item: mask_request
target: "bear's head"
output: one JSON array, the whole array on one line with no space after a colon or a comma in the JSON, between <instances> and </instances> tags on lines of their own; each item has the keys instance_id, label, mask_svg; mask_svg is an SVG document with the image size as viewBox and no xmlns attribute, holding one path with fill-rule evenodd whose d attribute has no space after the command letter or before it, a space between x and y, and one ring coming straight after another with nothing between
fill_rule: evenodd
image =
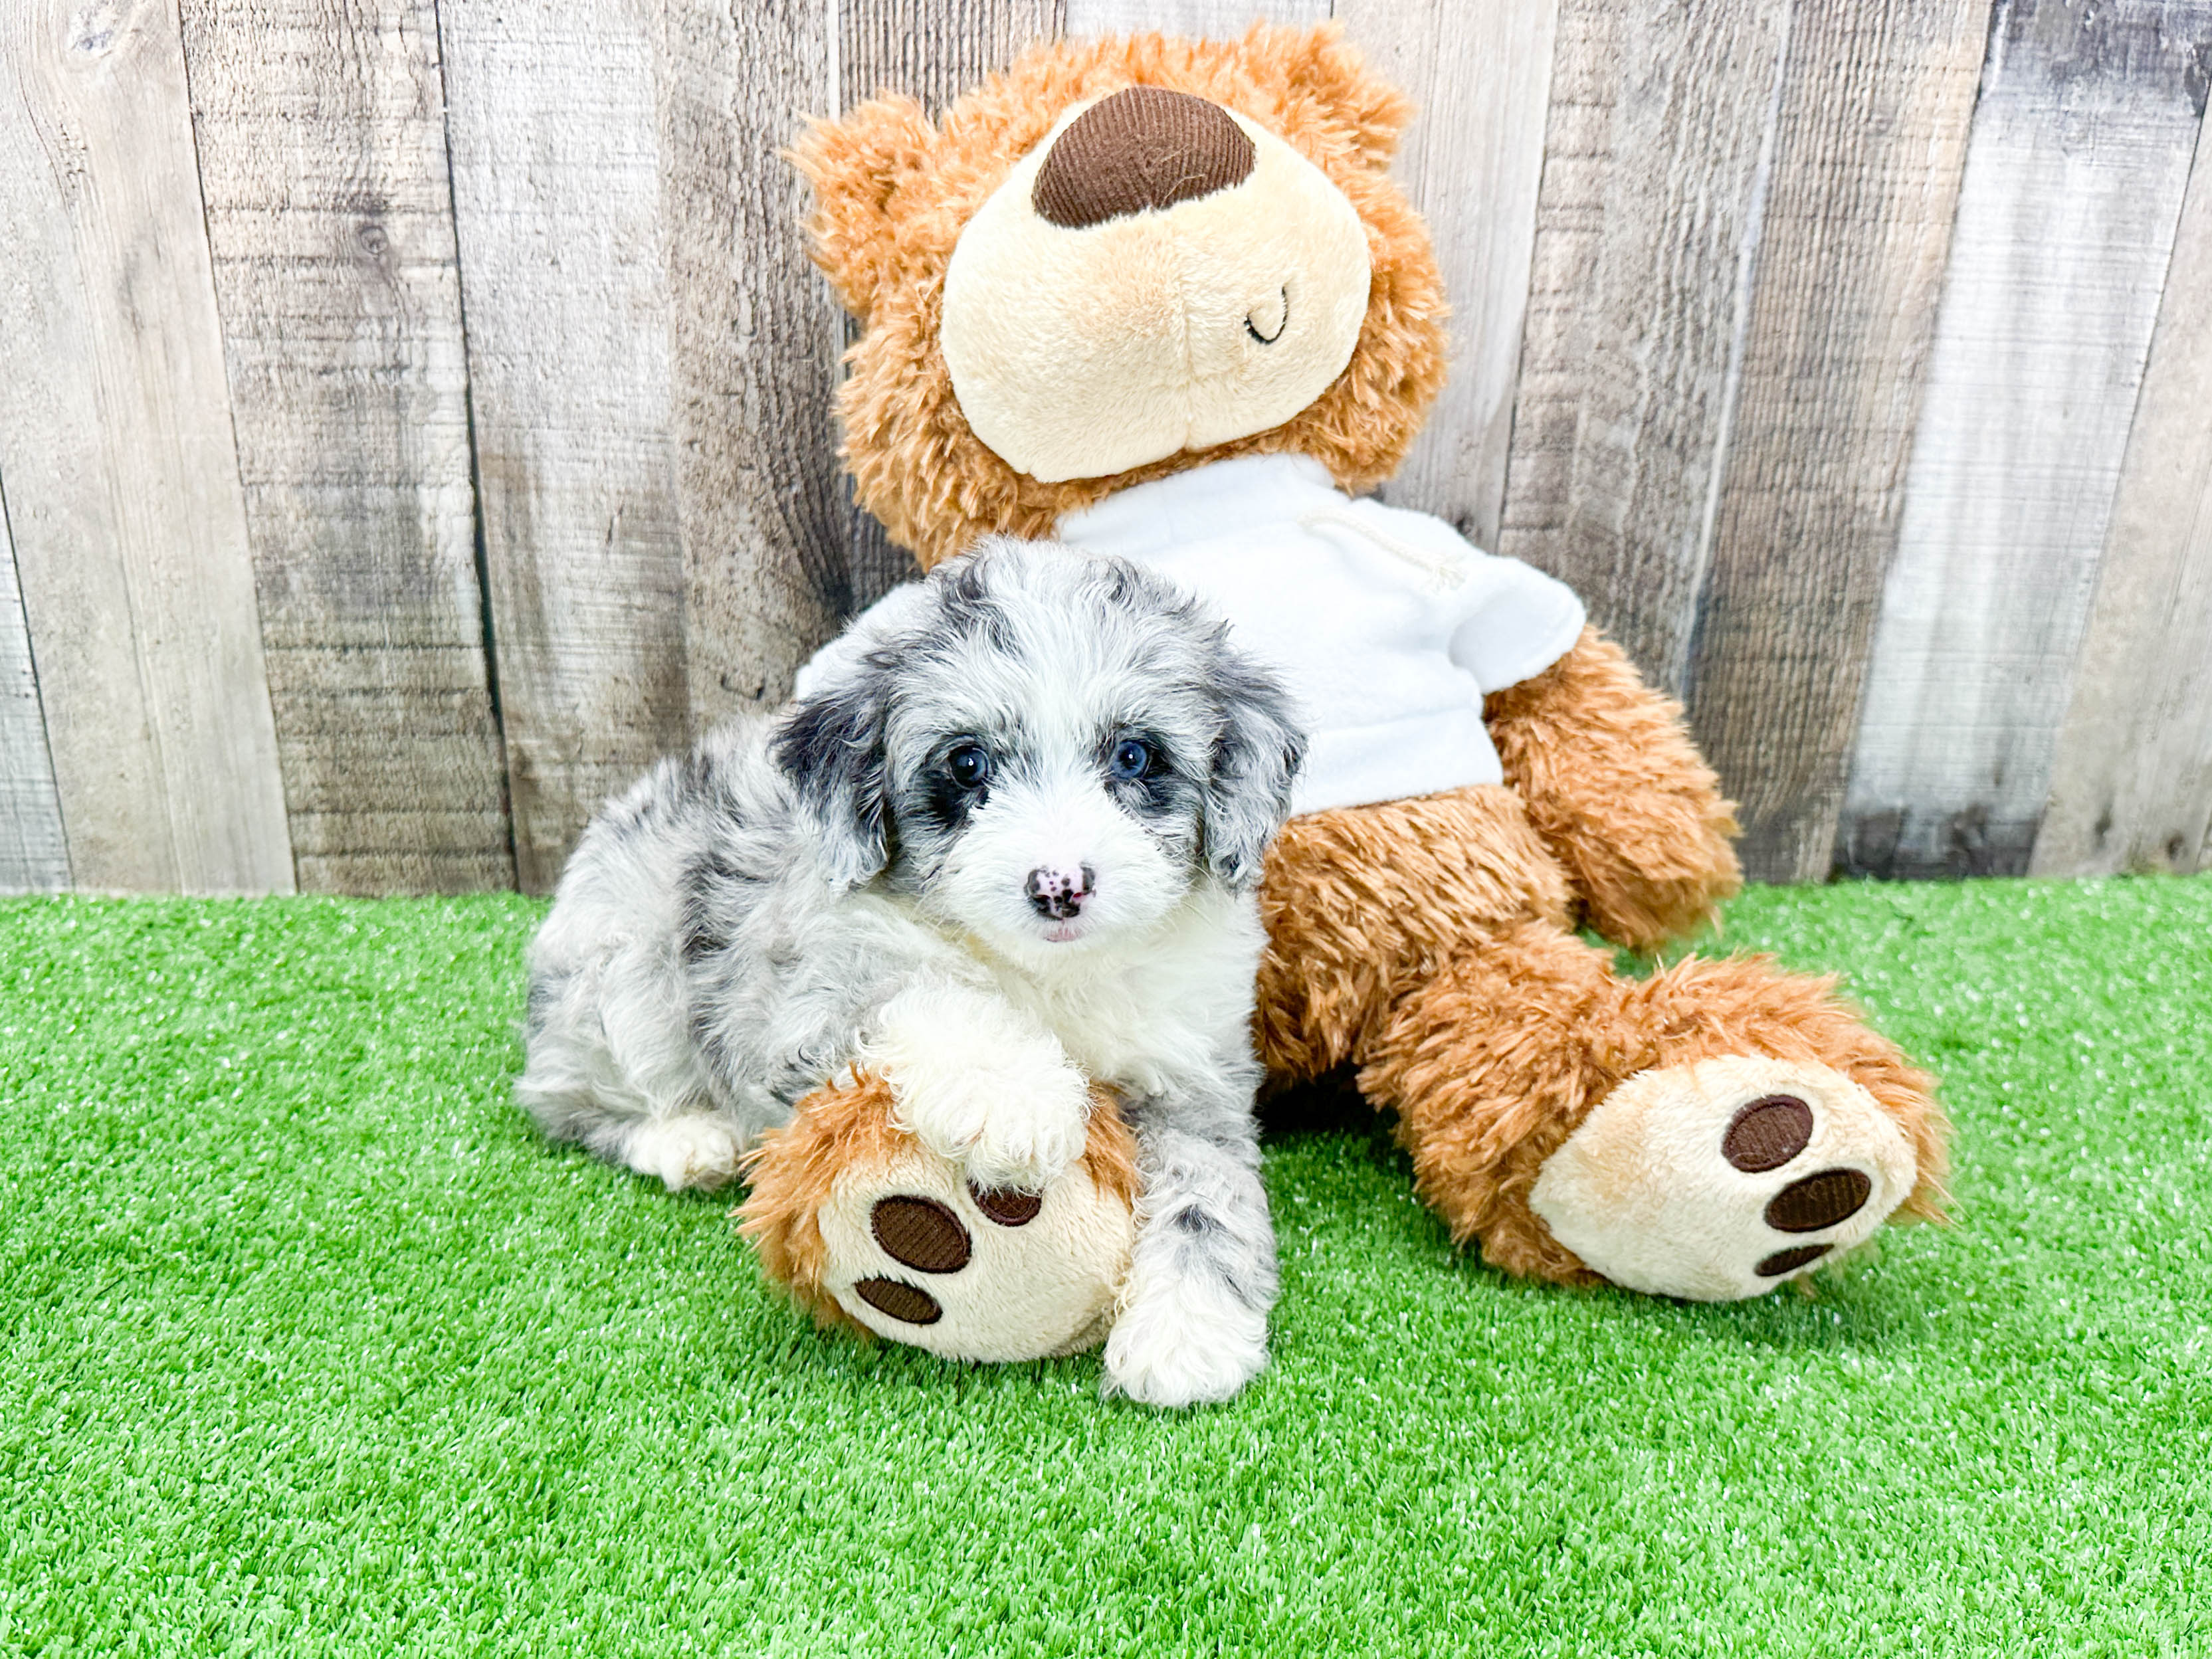
<instances>
[{"instance_id":1,"label":"bear's head","mask_svg":"<svg viewBox=\"0 0 2212 1659\"><path fill-rule=\"evenodd\" d=\"M810 129L794 152L816 194L812 252L862 329L840 398L847 455L860 499L927 568L987 531L1048 536L1059 516L1130 485L1237 454L1296 452L1320 460L1347 491L1368 489L1396 469L1443 380L1445 300L1427 231L1386 171L1410 106L1328 27L1296 30L1258 26L1236 43L1193 42L1152 34L1042 46L953 105L935 127L912 100L881 99Z\"/></svg>"}]
</instances>

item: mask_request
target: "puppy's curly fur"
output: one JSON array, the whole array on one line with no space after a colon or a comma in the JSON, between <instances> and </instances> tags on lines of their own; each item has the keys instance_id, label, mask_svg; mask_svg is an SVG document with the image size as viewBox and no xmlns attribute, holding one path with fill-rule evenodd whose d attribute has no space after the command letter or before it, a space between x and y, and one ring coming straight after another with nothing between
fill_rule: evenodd
<instances>
[{"instance_id":1,"label":"puppy's curly fur","mask_svg":"<svg viewBox=\"0 0 2212 1659\"><path fill-rule=\"evenodd\" d=\"M860 1103L890 1095L893 1125L988 1188L1042 1191L1085 1156L1125 1205L1133 1195L1091 1114L1095 1087L1110 1087L1133 1139L1144 1200L1109 1372L1174 1392L1184 1373L1240 1384L1262 1364L1276 1266L1250 1109L1260 1073L1249 1039L1254 977L1263 942L1255 896L1265 848L1284 818L1304 746L1279 685L1228 645L1223 626L1170 586L1128 563L1000 539L907 591L815 664L784 716L735 726L660 768L588 827L531 952L527 1068L517 1094L546 1131L678 1187L716 1185L805 1098L834 1084ZM806 1239L785 1227L769 1264L794 1281L806 1277Z\"/></svg>"}]
</instances>

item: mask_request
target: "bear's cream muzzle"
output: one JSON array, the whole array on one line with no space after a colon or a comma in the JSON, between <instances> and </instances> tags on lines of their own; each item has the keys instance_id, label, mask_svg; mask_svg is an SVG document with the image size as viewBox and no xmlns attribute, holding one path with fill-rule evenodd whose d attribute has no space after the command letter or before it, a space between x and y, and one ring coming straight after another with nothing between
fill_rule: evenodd
<instances>
[{"instance_id":1,"label":"bear's cream muzzle","mask_svg":"<svg viewBox=\"0 0 2212 1659\"><path fill-rule=\"evenodd\" d=\"M1135 87L1070 109L984 204L961 234L946 271L940 341L957 404L978 440L1012 466L1043 482L1106 476L1266 430L1293 417L1319 397L1348 364L1368 309L1370 265L1365 232L1352 204L1316 165L1244 117L1188 95Z\"/></svg>"}]
</instances>

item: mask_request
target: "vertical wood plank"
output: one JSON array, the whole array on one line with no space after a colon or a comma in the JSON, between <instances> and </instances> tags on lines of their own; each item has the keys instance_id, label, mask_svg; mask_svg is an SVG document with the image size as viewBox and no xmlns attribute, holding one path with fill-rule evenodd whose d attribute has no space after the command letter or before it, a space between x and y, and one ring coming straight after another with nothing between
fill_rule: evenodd
<instances>
[{"instance_id":1,"label":"vertical wood plank","mask_svg":"<svg viewBox=\"0 0 2212 1659\"><path fill-rule=\"evenodd\" d=\"M848 107L884 92L916 98L934 118L948 104L1009 63L1030 45L1055 38L1064 31L1068 9L1083 9L1088 0L841 0L837 68L842 107Z\"/></svg>"},{"instance_id":2,"label":"vertical wood plank","mask_svg":"<svg viewBox=\"0 0 2212 1659\"><path fill-rule=\"evenodd\" d=\"M1338 0L1335 15L1377 68L1413 98L1419 108L1394 168L1431 228L1453 309L1451 377L1403 467L1382 493L1387 501L1443 516L1481 547L1497 546L1533 251L1559 0Z\"/></svg>"},{"instance_id":3,"label":"vertical wood plank","mask_svg":"<svg viewBox=\"0 0 2212 1659\"><path fill-rule=\"evenodd\" d=\"M830 111L833 7L817 0L714 0L714 3L662 9L659 45L660 159L678 490L684 552L684 628L690 714L695 729L786 696L794 668L833 633L851 602L846 488L836 459L833 410L842 313L805 255L804 186L783 155L805 116Z\"/></svg>"},{"instance_id":4,"label":"vertical wood plank","mask_svg":"<svg viewBox=\"0 0 2212 1659\"><path fill-rule=\"evenodd\" d=\"M1987 30L1989 0L1874 0L1845 8L1800 1L1793 28L1723 479L1685 691L1692 726L1739 808L1746 872L1759 880L1807 880L1828 874L1882 577L1895 548L1904 474L1923 389Z\"/></svg>"},{"instance_id":5,"label":"vertical wood plank","mask_svg":"<svg viewBox=\"0 0 2212 1659\"><path fill-rule=\"evenodd\" d=\"M263 635L298 878L306 890L376 893L505 889L514 883L501 757L491 702L477 573L461 322L433 0L183 0L184 35L216 289L223 325Z\"/></svg>"},{"instance_id":6,"label":"vertical wood plank","mask_svg":"<svg viewBox=\"0 0 2212 1659\"><path fill-rule=\"evenodd\" d=\"M4 490L0 489L0 893L64 890L70 884L70 869L60 811L5 511Z\"/></svg>"},{"instance_id":7,"label":"vertical wood plank","mask_svg":"<svg viewBox=\"0 0 2212 1659\"><path fill-rule=\"evenodd\" d=\"M2033 848L2033 873L2062 875L2212 868L2212 142L2201 133L2122 472L2094 602L2075 676L2072 698L2057 743L2049 804Z\"/></svg>"},{"instance_id":8,"label":"vertical wood plank","mask_svg":"<svg viewBox=\"0 0 2212 1659\"><path fill-rule=\"evenodd\" d=\"M1705 581L1742 351L1787 58L1790 0L1693 0L1665 6L1604 0L1560 0L1532 278L1498 548L1568 580L1648 676L1673 691L1684 685L1698 595Z\"/></svg>"},{"instance_id":9,"label":"vertical wood plank","mask_svg":"<svg viewBox=\"0 0 2212 1659\"><path fill-rule=\"evenodd\" d=\"M1215 40L1238 38L1257 20L1281 23L1316 23L1331 16L1330 0L1066 0L1065 29L1073 35L1086 36L1149 31Z\"/></svg>"},{"instance_id":10,"label":"vertical wood plank","mask_svg":"<svg viewBox=\"0 0 2212 1659\"><path fill-rule=\"evenodd\" d=\"M21 0L0 13L0 56L14 94L0 98L0 245L9 248L9 277L0 295L0 465L75 878L81 886L204 892L290 890L293 873L173 0Z\"/></svg>"},{"instance_id":11,"label":"vertical wood plank","mask_svg":"<svg viewBox=\"0 0 2212 1659\"><path fill-rule=\"evenodd\" d=\"M1884 876L2023 872L2048 791L2056 738L2089 606L2198 126L2199 44L2212 42L2212 0L2000 0L1970 146L1924 405L1910 465L1898 550L1885 586L1840 842L1844 868Z\"/></svg>"},{"instance_id":12,"label":"vertical wood plank","mask_svg":"<svg viewBox=\"0 0 2212 1659\"><path fill-rule=\"evenodd\" d=\"M495 668L507 749L518 882L527 891L549 890L593 808L689 734L684 556L669 417L672 383L654 65L659 9L647 0L507 0L500 5L447 0L441 11L441 52Z\"/></svg>"},{"instance_id":13,"label":"vertical wood plank","mask_svg":"<svg viewBox=\"0 0 2212 1659\"><path fill-rule=\"evenodd\" d=\"M841 0L836 66L837 107L846 110L881 93L903 94L921 102L933 118L968 89L1003 68L1030 45L1060 35L1069 0ZM842 500L848 517L848 558L850 605L861 608L918 572L909 553L892 544L876 520L852 500L848 480L841 482ZM839 307L836 339L841 349L854 337L852 326Z\"/></svg>"}]
</instances>

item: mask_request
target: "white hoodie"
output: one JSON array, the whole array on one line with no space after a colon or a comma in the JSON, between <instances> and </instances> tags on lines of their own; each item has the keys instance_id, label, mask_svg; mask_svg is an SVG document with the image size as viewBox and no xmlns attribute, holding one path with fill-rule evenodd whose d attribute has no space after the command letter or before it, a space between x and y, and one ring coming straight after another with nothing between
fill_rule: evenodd
<instances>
[{"instance_id":1,"label":"white hoodie","mask_svg":"<svg viewBox=\"0 0 2212 1659\"><path fill-rule=\"evenodd\" d=\"M1522 562L1480 552L1438 518L1342 495L1320 462L1301 455L1268 455L1224 460L1127 489L1059 520L1060 538L1084 550L1127 557L1175 581L1229 619L1237 644L1282 676L1310 738L1307 763L1294 793L1298 814L1503 781L1503 770L1481 717L1484 696L1542 672L1572 647L1584 623L1583 606L1570 588Z\"/></svg>"},{"instance_id":2,"label":"white hoodie","mask_svg":"<svg viewBox=\"0 0 2212 1659\"><path fill-rule=\"evenodd\" d=\"M1132 488L1059 520L1058 535L1071 545L1143 564L1196 596L1228 620L1237 646L1278 672L1294 699L1310 746L1292 801L1296 814L1503 781L1503 769L1481 717L1484 695L1539 674L1571 648L1584 623L1583 606L1570 588L1521 562L1481 553L1438 518L1344 495L1317 460L1276 454L1224 460ZM895 589L866 613L861 623L894 623L906 591ZM799 672L798 690L806 693L840 645L834 641Z\"/></svg>"}]
</instances>

